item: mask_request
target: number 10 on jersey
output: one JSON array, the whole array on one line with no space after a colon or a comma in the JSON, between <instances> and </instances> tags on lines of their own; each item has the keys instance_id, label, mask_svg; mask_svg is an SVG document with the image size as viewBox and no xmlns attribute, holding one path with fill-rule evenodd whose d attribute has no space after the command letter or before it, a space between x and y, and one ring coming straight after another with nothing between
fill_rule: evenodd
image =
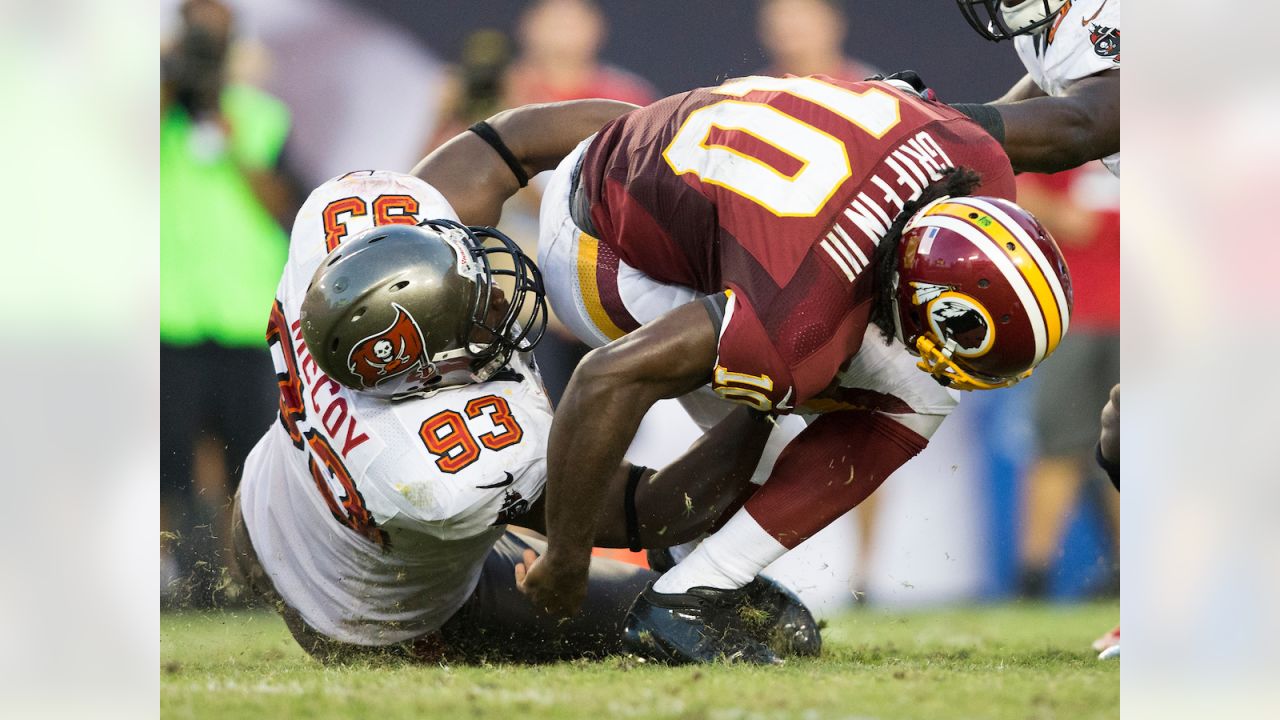
<instances>
[{"instance_id":1,"label":"number 10 on jersey","mask_svg":"<svg viewBox=\"0 0 1280 720\"><path fill-rule=\"evenodd\" d=\"M768 103L727 99L691 112L662 154L674 174L694 173L704 183L719 186L750 200L780 217L814 217L852 173L846 142ZM813 78L748 77L721 85L714 93L741 98L755 91L785 93L825 108L878 140L900 123L899 100L878 87L859 93ZM767 161L717 141L716 131L741 134L772 147L799 168L787 173Z\"/></svg>"}]
</instances>

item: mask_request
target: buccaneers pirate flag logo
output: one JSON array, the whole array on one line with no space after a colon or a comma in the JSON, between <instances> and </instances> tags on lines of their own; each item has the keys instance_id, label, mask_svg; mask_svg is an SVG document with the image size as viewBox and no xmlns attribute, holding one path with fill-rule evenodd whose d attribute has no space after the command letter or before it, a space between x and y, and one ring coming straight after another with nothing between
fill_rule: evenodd
<instances>
[{"instance_id":1,"label":"buccaneers pirate flag logo","mask_svg":"<svg viewBox=\"0 0 1280 720\"><path fill-rule=\"evenodd\" d=\"M420 329L410 314L400 305L393 303L392 307L396 310L396 318L389 327L358 342L350 352L347 362L349 370L360 377L365 388L373 388L387 379L414 370L425 380L435 369L424 357L424 341Z\"/></svg>"},{"instance_id":2,"label":"buccaneers pirate flag logo","mask_svg":"<svg viewBox=\"0 0 1280 720\"><path fill-rule=\"evenodd\" d=\"M1114 63L1120 63L1120 29L1107 27L1094 24L1090 29L1090 39L1093 44L1094 50L1097 55L1104 58L1112 58Z\"/></svg>"}]
</instances>

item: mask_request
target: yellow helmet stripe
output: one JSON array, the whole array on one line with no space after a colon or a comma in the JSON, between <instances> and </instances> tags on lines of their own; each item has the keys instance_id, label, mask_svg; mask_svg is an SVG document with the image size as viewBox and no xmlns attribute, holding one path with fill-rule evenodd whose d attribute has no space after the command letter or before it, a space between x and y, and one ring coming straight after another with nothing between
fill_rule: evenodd
<instances>
[{"instance_id":1,"label":"yellow helmet stripe","mask_svg":"<svg viewBox=\"0 0 1280 720\"><path fill-rule=\"evenodd\" d=\"M971 224L964 219L936 214L932 214L920 219L916 225L920 227L938 227L955 232L971 242L979 252L986 256L1003 276L1014 291L1025 310L1028 324L1033 336L1035 348L1034 364L1041 362L1048 353L1045 321L1038 302L1030 287L1008 256L994 245L990 237L978 227Z\"/></svg>"},{"instance_id":2,"label":"yellow helmet stripe","mask_svg":"<svg viewBox=\"0 0 1280 720\"><path fill-rule=\"evenodd\" d=\"M1059 304L1041 267L1024 247L1026 243L1021 239L1015 237L1012 232L990 214L985 207L951 202L938 205L931 214L952 217L964 221L989 238L1013 263L1031 290L1043 315L1047 337L1046 356L1052 353L1060 342L1063 334L1064 324ZM979 217L969 217L975 214Z\"/></svg>"},{"instance_id":3,"label":"yellow helmet stripe","mask_svg":"<svg viewBox=\"0 0 1280 720\"><path fill-rule=\"evenodd\" d=\"M1070 309L1066 298L1064 289L1055 269L1039 246L1033 242L1024 228L1013 220L999 205L976 198L959 198L958 203L978 206L986 209L989 214L1001 223L1023 241L1023 245L1035 260L1046 278L1058 302L1062 323L1062 332L1065 336L1069 326Z\"/></svg>"}]
</instances>

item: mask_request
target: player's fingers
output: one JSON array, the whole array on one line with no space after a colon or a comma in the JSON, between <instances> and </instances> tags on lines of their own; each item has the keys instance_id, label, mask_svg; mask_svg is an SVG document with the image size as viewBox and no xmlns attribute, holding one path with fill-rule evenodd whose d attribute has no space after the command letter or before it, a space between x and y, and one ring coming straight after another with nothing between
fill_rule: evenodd
<instances>
[{"instance_id":1,"label":"player's fingers","mask_svg":"<svg viewBox=\"0 0 1280 720\"><path fill-rule=\"evenodd\" d=\"M526 565L522 562L516 564L514 570L516 586L522 591L524 590L524 585L527 574Z\"/></svg>"},{"instance_id":2,"label":"player's fingers","mask_svg":"<svg viewBox=\"0 0 1280 720\"><path fill-rule=\"evenodd\" d=\"M523 552L523 561L526 566L532 566L533 562L539 557L536 551L530 548L526 548Z\"/></svg>"}]
</instances>

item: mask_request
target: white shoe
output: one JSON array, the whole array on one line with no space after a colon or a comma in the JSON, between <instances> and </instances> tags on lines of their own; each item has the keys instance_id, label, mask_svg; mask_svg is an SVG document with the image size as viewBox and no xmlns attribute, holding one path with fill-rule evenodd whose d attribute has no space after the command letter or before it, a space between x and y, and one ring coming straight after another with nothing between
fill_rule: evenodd
<instances>
[{"instance_id":1,"label":"white shoe","mask_svg":"<svg viewBox=\"0 0 1280 720\"><path fill-rule=\"evenodd\" d=\"M1120 656L1120 645L1118 643L1109 647L1100 653L1098 657L1099 660L1105 660L1118 659Z\"/></svg>"}]
</instances>

